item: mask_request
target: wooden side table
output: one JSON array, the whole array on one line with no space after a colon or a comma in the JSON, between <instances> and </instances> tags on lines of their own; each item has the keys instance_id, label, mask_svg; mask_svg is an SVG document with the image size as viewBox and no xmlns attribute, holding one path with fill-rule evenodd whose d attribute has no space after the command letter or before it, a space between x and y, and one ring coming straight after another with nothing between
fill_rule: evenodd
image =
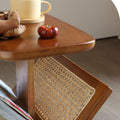
<instances>
[{"instance_id":1,"label":"wooden side table","mask_svg":"<svg viewBox=\"0 0 120 120\"><path fill-rule=\"evenodd\" d=\"M31 116L35 118L35 110L34 105L35 107L34 98L34 80L33 71L34 63L37 58L49 56L60 55L69 53L80 52L84 51L89 50L94 47L95 43L95 41L93 37L86 33L62 21L51 16L47 15L46 14L46 19L45 23L35 24L26 24L26 31L20 37L8 40L0 40L0 59L7 60L11 60L16 62L16 71L17 81L16 85L17 89L17 95L18 97L27 108L27 110L31 115ZM53 39L48 39L44 40L40 38L37 32L38 27L43 24L48 25L54 25L58 27L59 29L59 33L57 37Z\"/></svg>"}]
</instances>

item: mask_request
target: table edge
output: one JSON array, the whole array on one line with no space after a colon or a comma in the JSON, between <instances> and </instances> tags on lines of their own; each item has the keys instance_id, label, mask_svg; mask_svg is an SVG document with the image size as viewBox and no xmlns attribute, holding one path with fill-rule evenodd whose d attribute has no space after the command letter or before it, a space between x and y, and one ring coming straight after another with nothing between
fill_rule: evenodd
<instances>
[{"instance_id":1,"label":"table edge","mask_svg":"<svg viewBox=\"0 0 120 120\"><path fill-rule=\"evenodd\" d=\"M60 49L56 47L51 49L52 48L48 48L43 51L42 49L42 53L39 52L41 52L40 50L36 51L27 51L23 53L24 52L20 52L6 51L0 51L0 59L7 60L15 61L18 60L25 60L34 59L42 57L46 57L51 56L60 55L73 53L87 51L91 49L95 46L95 39L94 39L89 42L83 43L80 45L74 45L66 47L67 46L63 47L62 46L62 50L58 50ZM52 51L52 53L48 55L49 50L50 51Z\"/></svg>"}]
</instances>

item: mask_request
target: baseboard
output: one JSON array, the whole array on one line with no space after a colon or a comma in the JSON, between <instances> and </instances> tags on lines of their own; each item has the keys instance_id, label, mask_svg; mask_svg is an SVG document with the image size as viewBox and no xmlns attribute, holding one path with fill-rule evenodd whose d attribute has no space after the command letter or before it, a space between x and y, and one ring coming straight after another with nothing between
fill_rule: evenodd
<instances>
[{"instance_id":1,"label":"baseboard","mask_svg":"<svg viewBox=\"0 0 120 120\"><path fill-rule=\"evenodd\" d=\"M112 39L116 38L120 39L120 36L111 36L111 37L99 38L95 40L106 40L104 39L108 40L106 39Z\"/></svg>"}]
</instances>

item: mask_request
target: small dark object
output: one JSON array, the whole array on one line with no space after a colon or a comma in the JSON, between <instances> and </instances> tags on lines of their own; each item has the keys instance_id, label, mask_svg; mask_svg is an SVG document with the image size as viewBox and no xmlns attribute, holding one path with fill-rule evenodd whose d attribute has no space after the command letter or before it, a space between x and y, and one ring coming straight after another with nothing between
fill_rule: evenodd
<instances>
[{"instance_id":1,"label":"small dark object","mask_svg":"<svg viewBox=\"0 0 120 120\"><path fill-rule=\"evenodd\" d=\"M9 11L0 11L0 20L7 20L8 18Z\"/></svg>"}]
</instances>

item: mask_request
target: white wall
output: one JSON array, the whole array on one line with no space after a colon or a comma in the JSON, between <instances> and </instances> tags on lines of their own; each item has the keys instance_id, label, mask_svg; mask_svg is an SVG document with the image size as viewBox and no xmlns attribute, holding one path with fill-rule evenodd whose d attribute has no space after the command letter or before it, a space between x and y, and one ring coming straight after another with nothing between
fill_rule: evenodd
<instances>
[{"instance_id":1,"label":"white wall","mask_svg":"<svg viewBox=\"0 0 120 120\"><path fill-rule=\"evenodd\" d=\"M9 10L9 0L0 0L0 10Z\"/></svg>"},{"instance_id":2,"label":"white wall","mask_svg":"<svg viewBox=\"0 0 120 120\"><path fill-rule=\"evenodd\" d=\"M54 16L71 24L78 28L83 30L87 32L96 38L101 38L115 36L120 34L120 23L118 15L116 10L114 6L111 1L112 0L45 0L51 2L52 6L52 10L49 14ZM9 0L0 0L0 9L9 9Z\"/></svg>"}]
</instances>

